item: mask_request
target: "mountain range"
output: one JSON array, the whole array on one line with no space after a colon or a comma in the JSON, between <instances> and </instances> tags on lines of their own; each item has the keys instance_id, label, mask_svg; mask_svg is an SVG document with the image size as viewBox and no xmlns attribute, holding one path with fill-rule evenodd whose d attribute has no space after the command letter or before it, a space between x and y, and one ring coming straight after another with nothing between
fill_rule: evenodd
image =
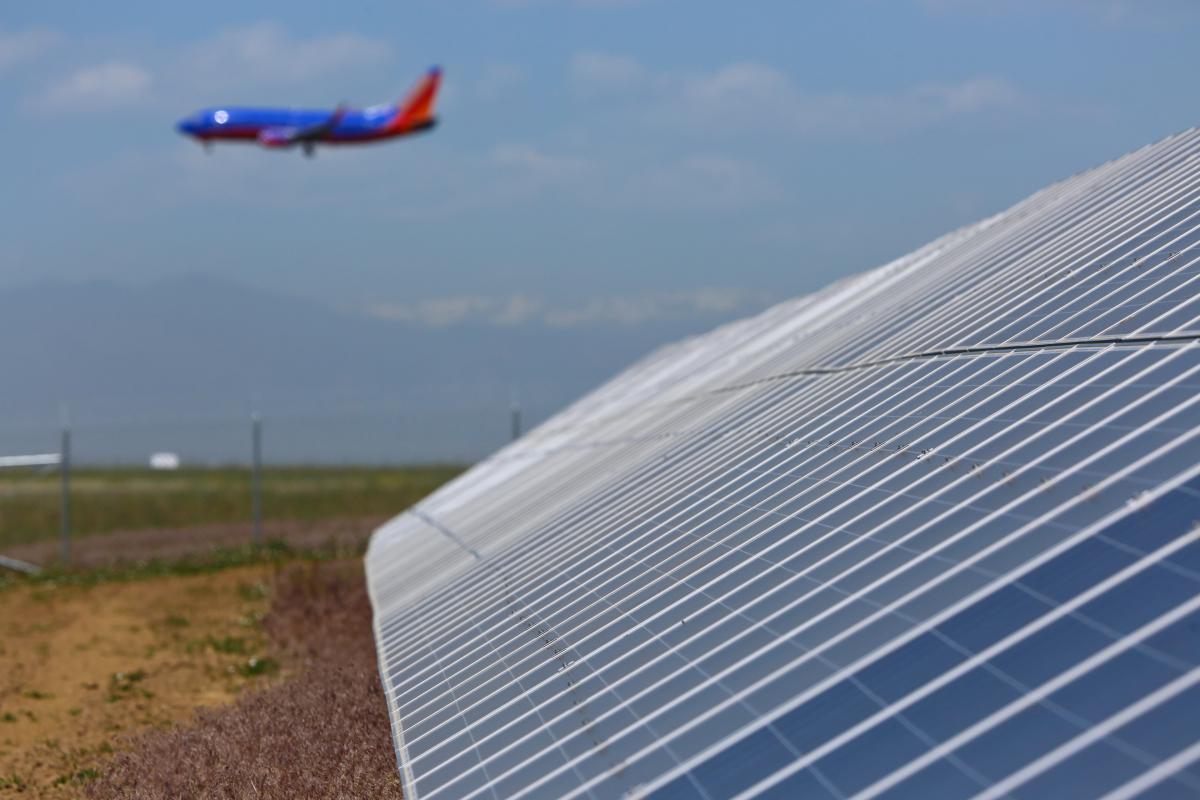
<instances>
[{"instance_id":1,"label":"mountain range","mask_svg":"<svg viewBox=\"0 0 1200 800\"><path fill-rule=\"evenodd\" d=\"M61 406L68 410L79 461L138 462L157 449L179 452L186 462L244 460L250 411L264 414L268 456L283 462L473 460L504 442L510 431L509 407L515 392L526 426L537 422L660 344L705 330L735 315L730 309L711 309L680 317L551 327L536 318L507 324L466 320L450 325L432 325L335 309L314 301L207 277L186 275L136 286L103 281L34 284L0 290L0 454L56 449Z\"/></svg>"}]
</instances>

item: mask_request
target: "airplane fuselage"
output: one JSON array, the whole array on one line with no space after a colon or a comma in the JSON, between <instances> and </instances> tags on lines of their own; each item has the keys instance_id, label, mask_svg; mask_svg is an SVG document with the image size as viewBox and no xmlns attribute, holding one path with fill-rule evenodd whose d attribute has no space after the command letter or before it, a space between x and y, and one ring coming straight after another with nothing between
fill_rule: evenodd
<instances>
[{"instance_id":1,"label":"airplane fuselage","mask_svg":"<svg viewBox=\"0 0 1200 800\"><path fill-rule=\"evenodd\" d=\"M299 145L310 156L317 144L356 144L405 136L431 129L435 125L434 106L442 72L436 66L427 73L403 102L382 104L362 109L349 109L342 106L332 110L237 107L217 107L201 110L180 121L177 126L180 132L206 144L216 141L254 141L268 148L287 148Z\"/></svg>"},{"instance_id":2,"label":"airplane fuselage","mask_svg":"<svg viewBox=\"0 0 1200 800\"><path fill-rule=\"evenodd\" d=\"M337 112L333 110L294 109L238 107L221 107L201 110L181 121L178 126L180 132L202 141L227 140L242 140L259 141L265 132L278 129L303 129L324 124ZM361 143L407 135L432 128L437 122L430 118L402 126L388 126L399 111L394 104L345 112L331 129L319 138L321 144Z\"/></svg>"}]
</instances>

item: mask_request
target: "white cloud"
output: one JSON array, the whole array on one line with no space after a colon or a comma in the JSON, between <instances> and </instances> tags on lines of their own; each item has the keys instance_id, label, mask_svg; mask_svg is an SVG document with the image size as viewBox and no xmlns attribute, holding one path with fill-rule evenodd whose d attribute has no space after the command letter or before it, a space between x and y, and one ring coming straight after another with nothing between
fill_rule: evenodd
<instances>
[{"instance_id":1,"label":"white cloud","mask_svg":"<svg viewBox=\"0 0 1200 800\"><path fill-rule=\"evenodd\" d=\"M967 13L995 16L1009 14L1035 14L1058 8L1086 16L1108 25L1161 25L1181 21L1193 21L1200 17L1200 6L1193 0L921 0L920 4L926 11L939 14L952 13Z\"/></svg>"},{"instance_id":2,"label":"white cloud","mask_svg":"<svg viewBox=\"0 0 1200 800\"><path fill-rule=\"evenodd\" d=\"M376 67L390 58L391 47L381 40L351 33L337 33L306 38L291 35L277 23L266 22L226 29L171 51L148 55L145 65L118 59L82 67L56 81L26 104L32 109L61 110L77 107L95 108L151 101L176 108L180 97L193 97L196 105L202 104L206 96L215 103L217 93L251 91L261 87L309 84L326 80L342 72ZM12 59L20 51L29 51L31 44L7 48ZM0 36L0 68L5 57L5 40Z\"/></svg>"},{"instance_id":3,"label":"white cloud","mask_svg":"<svg viewBox=\"0 0 1200 800\"><path fill-rule=\"evenodd\" d=\"M485 66L481 75L475 85L476 94L485 101L492 102L499 100L524 83L526 79L525 71L518 66L506 63L493 63Z\"/></svg>"},{"instance_id":4,"label":"white cloud","mask_svg":"<svg viewBox=\"0 0 1200 800\"><path fill-rule=\"evenodd\" d=\"M265 22L224 29L215 35L188 46L173 65L180 78L201 88L212 89L234 86L298 84L345 70L379 65L391 57L391 48L385 41L354 33L337 33L306 38L294 36L277 23Z\"/></svg>"},{"instance_id":5,"label":"white cloud","mask_svg":"<svg viewBox=\"0 0 1200 800\"><path fill-rule=\"evenodd\" d=\"M480 324L504 326L524 323L535 317L541 310L542 302L524 295L517 294L508 297L460 296L422 300L412 304L384 303L369 304L365 310L368 315L378 318L421 325L428 327L443 327L465 324Z\"/></svg>"},{"instance_id":6,"label":"white cloud","mask_svg":"<svg viewBox=\"0 0 1200 800\"><path fill-rule=\"evenodd\" d=\"M296 151L269 152L253 146L215 147L210 151L165 131L157 145L115 148L102 159L70 168L55 180L61 196L85 207L88 213L106 218L147 220L161 212L189 206L200 208L229 204L253 214L265 209L318 210L325 214L362 204L365 191L369 197L368 208L396 213L399 202L409 202L418 209L418 199L407 194L398 201L394 189L373 180L379 173L379 154L344 148L330 148L309 161ZM312 191L313 181L321 182L321 191Z\"/></svg>"},{"instance_id":7,"label":"white cloud","mask_svg":"<svg viewBox=\"0 0 1200 800\"><path fill-rule=\"evenodd\" d=\"M835 92L813 92L799 88L786 73L767 65L750 62L731 64L705 75L665 76L660 80L665 96L659 118L705 129L765 130L778 129L789 134L801 134L885 136L894 131L922 128L959 116L1016 108L1025 101L1019 90L1004 79L985 76L954 83L928 83L893 92L863 93Z\"/></svg>"},{"instance_id":8,"label":"white cloud","mask_svg":"<svg viewBox=\"0 0 1200 800\"><path fill-rule=\"evenodd\" d=\"M1025 101L1021 94L1011 83L997 77L981 77L971 79L955 84L925 84L917 87L910 92L911 99L924 102L928 110L948 114L971 113L998 108L1013 108Z\"/></svg>"},{"instance_id":9,"label":"white cloud","mask_svg":"<svg viewBox=\"0 0 1200 800\"><path fill-rule=\"evenodd\" d=\"M781 195L781 189L771 178L750 162L719 155L695 155L636 174L631 178L628 195L632 203L678 209L730 209L773 199Z\"/></svg>"},{"instance_id":10,"label":"white cloud","mask_svg":"<svg viewBox=\"0 0 1200 800\"><path fill-rule=\"evenodd\" d=\"M54 46L61 40L61 36L56 32L44 29L31 29L23 31L10 33L0 32L0 73L21 63L36 59Z\"/></svg>"},{"instance_id":11,"label":"white cloud","mask_svg":"<svg viewBox=\"0 0 1200 800\"><path fill-rule=\"evenodd\" d=\"M497 297L466 295L424 300L413 303L372 303L363 309L367 315L377 318L432 327L443 327L468 324L494 326L534 324L552 328L565 328L598 325L618 325L629 326L664 320L733 315L761 309L772 301L767 295L730 288L701 288L689 291L595 298L573 304L553 303L524 294Z\"/></svg>"},{"instance_id":12,"label":"white cloud","mask_svg":"<svg viewBox=\"0 0 1200 800\"><path fill-rule=\"evenodd\" d=\"M151 74L136 64L112 61L82 68L51 85L37 100L35 104L43 108L57 111L84 110L108 106L122 106L140 102L148 97L152 82Z\"/></svg>"},{"instance_id":13,"label":"white cloud","mask_svg":"<svg viewBox=\"0 0 1200 800\"><path fill-rule=\"evenodd\" d=\"M571 78L576 87L585 90L611 90L628 88L644 78L645 70L636 59L628 55L589 51L582 51L573 56L569 68Z\"/></svg>"},{"instance_id":14,"label":"white cloud","mask_svg":"<svg viewBox=\"0 0 1200 800\"><path fill-rule=\"evenodd\" d=\"M520 144L509 144L496 146L491 152L490 159L494 165L504 168L514 170L527 177L548 180L558 180L577 177L588 171L591 165L587 160L569 156L552 155L530 145Z\"/></svg>"},{"instance_id":15,"label":"white cloud","mask_svg":"<svg viewBox=\"0 0 1200 800\"><path fill-rule=\"evenodd\" d=\"M629 7L647 4L651 0L487 0L489 5L505 8L512 8L517 9L556 6L563 6L581 8L618 8Z\"/></svg>"},{"instance_id":16,"label":"white cloud","mask_svg":"<svg viewBox=\"0 0 1200 800\"><path fill-rule=\"evenodd\" d=\"M753 106L776 101L790 102L796 93L790 77L778 69L758 63L734 63L723 67L710 74L685 78L679 81L679 88L684 98L696 104L715 108L732 104L745 103Z\"/></svg>"},{"instance_id":17,"label":"white cloud","mask_svg":"<svg viewBox=\"0 0 1200 800\"><path fill-rule=\"evenodd\" d=\"M847 135L879 137L895 132L929 127L953 118L1018 109L1029 103L1017 87L1003 78L985 75L954 82L928 82L899 89L874 92L816 91L802 87L785 71L760 62L731 62L706 73L652 72L631 56L584 50L572 57L567 70L572 87L625 106L618 114L627 123L641 121L663 124L707 137L726 131L768 133L774 131L787 135Z\"/></svg>"},{"instance_id":18,"label":"white cloud","mask_svg":"<svg viewBox=\"0 0 1200 800\"><path fill-rule=\"evenodd\" d=\"M547 327L576 327L590 325L622 325L629 326L664 320L744 313L764 307L770 302L766 296L739 289L719 288L704 288L690 291L605 298L596 298L576 307L548 309L543 319Z\"/></svg>"}]
</instances>

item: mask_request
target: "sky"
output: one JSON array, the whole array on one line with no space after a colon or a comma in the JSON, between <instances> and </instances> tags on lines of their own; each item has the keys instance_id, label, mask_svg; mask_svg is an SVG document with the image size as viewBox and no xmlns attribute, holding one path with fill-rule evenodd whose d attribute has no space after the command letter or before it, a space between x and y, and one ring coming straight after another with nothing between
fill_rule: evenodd
<instances>
[{"instance_id":1,"label":"sky","mask_svg":"<svg viewBox=\"0 0 1200 800\"><path fill-rule=\"evenodd\" d=\"M421 0L335 4L316 0L92 3L43 1L0 10L0 123L5 181L0 194L0 289L41 281L103 279L137 284L178 275L204 274L312 299L347 311L430 324L627 324L659 313L747 312L885 262L953 228L997 211L1049 183L1195 124L1200 4L1187 0L858 0L824 4L785 0ZM395 100L433 63L447 71L439 129L425 137L363 148L321 151L315 159L233 144L207 153L173 131L174 122L198 107L244 103L327 107Z\"/></svg>"}]
</instances>

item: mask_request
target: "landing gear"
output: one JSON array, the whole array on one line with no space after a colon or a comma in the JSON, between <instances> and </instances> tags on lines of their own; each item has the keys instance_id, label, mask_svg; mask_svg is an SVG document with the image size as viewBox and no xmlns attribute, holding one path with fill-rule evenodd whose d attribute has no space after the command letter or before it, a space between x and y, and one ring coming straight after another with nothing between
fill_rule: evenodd
<instances>
[{"instance_id":1,"label":"landing gear","mask_svg":"<svg viewBox=\"0 0 1200 800\"><path fill-rule=\"evenodd\" d=\"M315 153L315 144L310 141L306 141L302 143L302 148L305 156L309 158L313 157Z\"/></svg>"}]
</instances>

